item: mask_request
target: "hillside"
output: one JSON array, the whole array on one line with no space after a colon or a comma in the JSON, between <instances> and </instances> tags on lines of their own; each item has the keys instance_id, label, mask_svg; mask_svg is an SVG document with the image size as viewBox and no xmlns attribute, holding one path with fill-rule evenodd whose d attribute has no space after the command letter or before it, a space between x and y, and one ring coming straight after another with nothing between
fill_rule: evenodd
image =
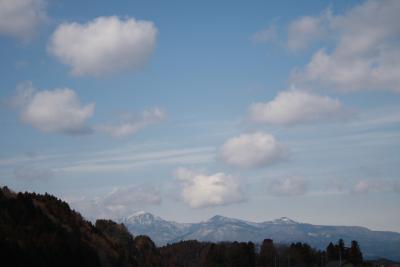
<instances>
[{"instance_id":1,"label":"hillside","mask_svg":"<svg viewBox=\"0 0 400 267\"><path fill-rule=\"evenodd\" d=\"M83 219L80 214L70 209L68 204L50 195L40 195L33 193L15 193L4 187L0 191L0 257L5 266L103 266L107 267L116 266L127 267L145 266L146 259L146 254L149 250L153 257L157 255L153 242L148 237L133 237L123 225L105 220L98 220L95 226ZM157 265L146 265L147 266L159 266Z\"/></svg>"}]
</instances>

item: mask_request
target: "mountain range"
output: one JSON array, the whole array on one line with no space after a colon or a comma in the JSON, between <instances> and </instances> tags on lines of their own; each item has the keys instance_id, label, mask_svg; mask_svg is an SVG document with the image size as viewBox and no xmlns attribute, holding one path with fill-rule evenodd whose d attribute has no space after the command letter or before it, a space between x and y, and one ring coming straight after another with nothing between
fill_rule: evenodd
<instances>
[{"instance_id":1,"label":"mountain range","mask_svg":"<svg viewBox=\"0 0 400 267\"><path fill-rule=\"evenodd\" d=\"M109 220L99 219L92 223L70 208L67 203L49 194L17 193L6 187L0 188L0 250L1 266L14 266L18 267L29 266L61 266L138 267L170 267L185 266L189 267L210 266L233 266L238 267L271 266L273 261L280 267L285 267L288 259L292 266L338 266L338 259L342 254L342 260L352 266L400 266L400 264L386 260L365 261L362 255L357 241L352 242L351 247L343 248L338 241L326 249L317 250L306 243L282 244L289 241L281 241L279 245L268 239L259 244L257 240L262 240L268 227L282 228L276 240L283 240L284 234L290 235L305 225L286 218L262 223L253 223L220 216L216 216L207 221L196 224L183 224L167 221L148 213L141 212L123 219L124 225ZM391 258L398 258L396 232L392 247L378 238L375 243L369 240L379 249L376 254L380 256L387 255ZM132 230L135 225L142 231L150 234L156 238L177 240L190 239L198 236L204 241L188 240L157 247L147 235L138 235L138 230ZM237 242L240 238L244 240L252 238L257 242ZM210 242L206 240L234 240L234 242ZM130 225L131 231L137 232L134 237L124 224ZM359 236L365 236L363 232Z\"/></svg>"},{"instance_id":2,"label":"mountain range","mask_svg":"<svg viewBox=\"0 0 400 267\"><path fill-rule=\"evenodd\" d=\"M184 240L194 240L215 242L228 241L251 241L258 244L267 238L273 239L276 243L286 244L294 242L305 242L318 249L325 249L329 242L337 242L339 238L344 240L348 246L353 239L359 242L365 258L376 258L383 257L395 260L400 260L400 233L385 231L374 231L364 227L354 226L336 226L314 225L306 223L297 222L286 217L258 223L216 215L208 220L197 223L181 223L165 220L150 213L142 212L138 212L128 217L117 220L124 224L133 235L139 235L146 234L159 246Z\"/></svg>"}]
</instances>

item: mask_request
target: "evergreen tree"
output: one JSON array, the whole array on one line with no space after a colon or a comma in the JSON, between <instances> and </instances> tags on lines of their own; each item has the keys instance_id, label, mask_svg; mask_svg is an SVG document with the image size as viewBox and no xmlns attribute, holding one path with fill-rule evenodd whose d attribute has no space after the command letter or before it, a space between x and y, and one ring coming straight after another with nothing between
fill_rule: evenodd
<instances>
[{"instance_id":1,"label":"evergreen tree","mask_svg":"<svg viewBox=\"0 0 400 267\"><path fill-rule=\"evenodd\" d=\"M326 249L327 259L329 261L336 261L338 257L338 254L336 248L333 244L334 243L330 242Z\"/></svg>"},{"instance_id":2,"label":"evergreen tree","mask_svg":"<svg viewBox=\"0 0 400 267\"><path fill-rule=\"evenodd\" d=\"M348 256L348 260L355 265L359 265L363 262L363 258L362 253L358 244L358 242L353 240L351 243L351 246L349 250Z\"/></svg>"},{"instance_id":3,"label":"evergreen tree","mask_svg":"<svg viewBox=\"0 0 400 267\"><path fill-rule=\"evenodd\" d=\"M346 255L346 251L345 244L343 240L344 239L339 239L338 242L337 247L336 245L337 249L337 256L338 256L337 260L339 260L342 264L344 260L347 256Z\"/></svg>"},{"instance_id":4,"label":"evergreen tree","mask_svg":"<svg viewBox=\"0 0 400 267\"><path fill-rule=\"evenodd\" d=\"M277 252L272 240L270 239L265 239L263 242L258 259L257 266L268 267L274 267L275 265L275 261L277 261Z\"/></svg>"}]
</instances>

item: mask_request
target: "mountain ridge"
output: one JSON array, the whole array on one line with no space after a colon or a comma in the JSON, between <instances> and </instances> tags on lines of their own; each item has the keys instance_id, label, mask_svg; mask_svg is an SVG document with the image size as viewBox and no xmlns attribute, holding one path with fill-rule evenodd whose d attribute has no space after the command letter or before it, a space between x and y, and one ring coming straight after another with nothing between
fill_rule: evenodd
<instances>
[{"instance_id":1,"label":"mountain ridge","mask_svg":"<svg viewBox=\"0 0 400 267\"><path fill-rule=\"evenodd\" d=\"M132 219L128 220L122 218L117 221L123 223L132 234L145 234L151 237L158 246L185 240L194 240L214 242L229 241L251 241L259 244L265 238L270 238L279 243L288 244L292 242L306 242L319 249L324 249L329 242L335 242L342 237L348 245L353 240L359 240L367 258L385 257L396 260L400 260L400 233L389 231L376 231L360 226L347 226L315 225L308 223L298 222L287 217L283 217L270 221L254 222L217 215L212 217L207 220L196 223L181 223L166 220L147 212L142 212L135 216L128 216ZM145 218L146 223L139 223Z\"/></svg>"}]
</instances>

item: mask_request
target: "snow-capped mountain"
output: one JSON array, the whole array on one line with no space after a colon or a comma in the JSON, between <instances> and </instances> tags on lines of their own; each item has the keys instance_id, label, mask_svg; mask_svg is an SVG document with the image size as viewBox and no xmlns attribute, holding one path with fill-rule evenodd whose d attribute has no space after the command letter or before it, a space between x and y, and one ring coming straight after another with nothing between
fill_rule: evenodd
<instances>
[{"instance_id":1,"label":"snow-capped mountain","mask_svg":"<svg viewBox=\"0 0 400 267\"><path fill-rule=\"evenodd\" d=\"M167 221L157 216L154 216L153 214L140 211L129 216L118 220L119 222L124 224L131 233L135 235L147 235L158 245L162 245L168 243L187 232L191 225L191 224L182 223L178 223L170 221Z\"/></svg>"},{"instance_id":2,"label":"snow-capped mountain","mask_svg":"<svg viewBox=\"0 0 400 267\"><path fill-rule=\"evenodd\" d=\"M119 222L124 223L130 232L135 235L147 235L151 237L157 245L162 245L179 241L195 239L201 241L210 241L214 242L225 241L251 241L256 243L260 243L266 238L272 239L277 243L306 242L317 248L325 248L331 242L337 242L341 237L348 244L353 240L357 240L360 244L366 258L384 257L396 260L400 260L400 233L383 231L373 231L363 227L351 226L323 226L297 222L286 217L284 217L271 221L267 221L259 223L225 217L217 215L206 221L195 223L179 223L165 220L161 218L145 212L139 212L127 217L119 220Z\"/></svg>"},{"instance_id":3,"label":"snow-capped mountain","mask_svg":"<svg viewBox=\"0 0 400 267\"><path fill-rule=\"evenodd\" d=\"M279 224L295 224L299 223L295 221L290 219L291 218L286 217L282 217L278 219L276 219L270 222L266 222L266 223Z\"/></svg>"},{"instance_id":4,"label":"snow-capped mountain","mask_svg":"<svg viewBox=\"0 0 400 267\"><path fill-rule=\"evenodd\" d=\"M120 222L127 224L147 225L155 224L156 222L161 223L167 222L165 221L159 217L157 217L150 213L146 213L145 211L139 211L125 218L120 219Z\"/></svg>"}]
</instances>

